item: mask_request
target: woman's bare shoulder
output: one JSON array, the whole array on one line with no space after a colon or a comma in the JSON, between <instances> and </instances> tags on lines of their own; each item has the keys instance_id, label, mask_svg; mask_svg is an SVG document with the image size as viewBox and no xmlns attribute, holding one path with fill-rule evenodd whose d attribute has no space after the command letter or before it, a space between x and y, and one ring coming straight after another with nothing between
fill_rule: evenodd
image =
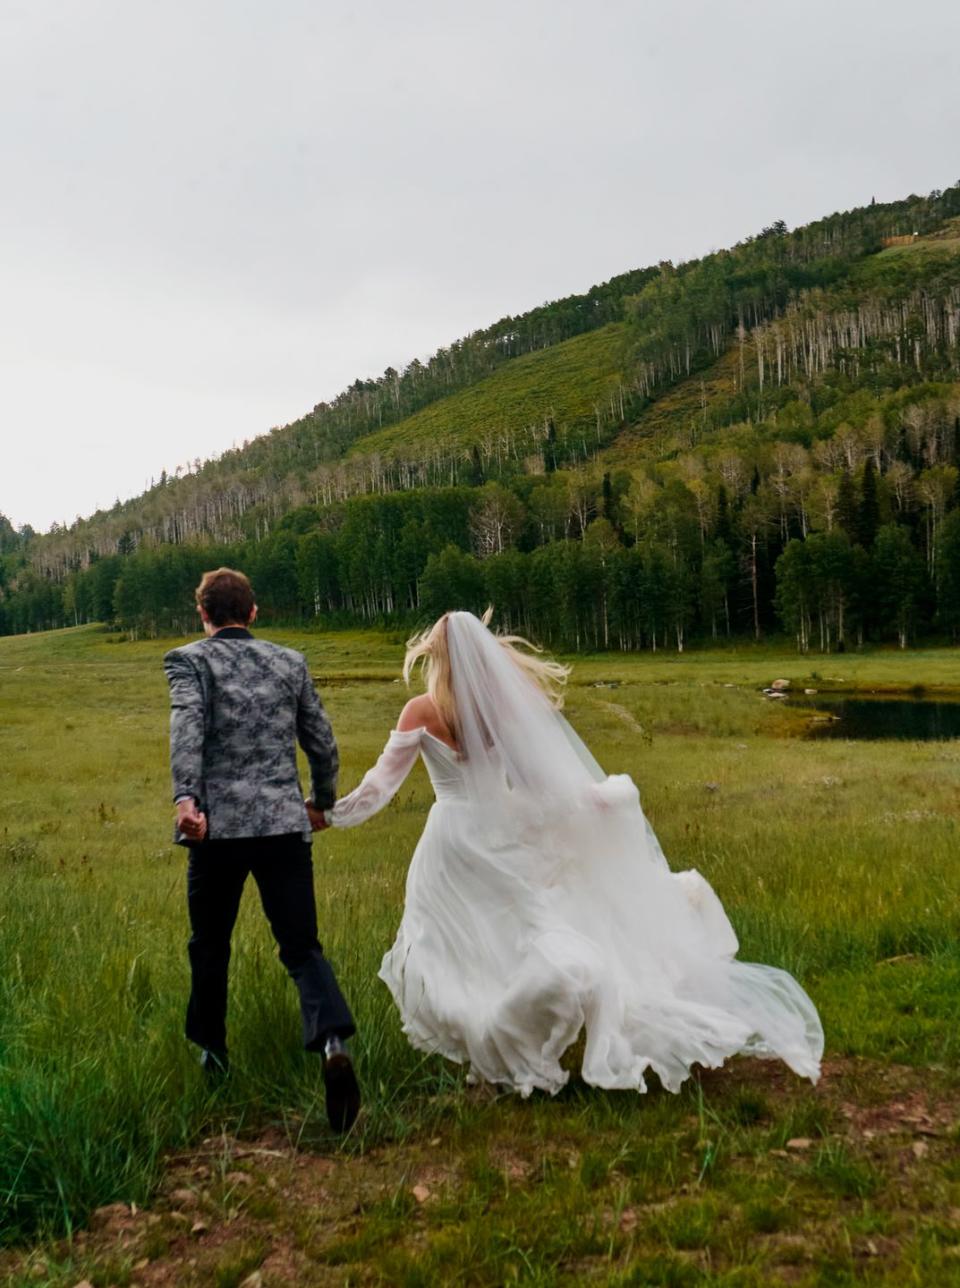
<instances>
[{"instance_id":1,"label":"woman's bare shoulder","mask_svg":"<svg viewBox=\"0 0 960 1288\"><path fill-rule=\"evenodd\" d=\"M403 709L397 723L397 730L404 732L426 727L428 730L438 723L439 717L435 704L428 694L415 696L409 700Z\"/></svg>"},{"instance_id":2,"label":"woman's bare shoulder","mask_svg":"<svg viewBox=\"0 0 960 1288\"><path fill-rule=\"evenodd\" d=\"M432 698L425 694L410 700L404 708L397 724L398 731L403 732L424 728L430 734L456 751L457 747L452 733Z\"/></svg>"}]
</instances>

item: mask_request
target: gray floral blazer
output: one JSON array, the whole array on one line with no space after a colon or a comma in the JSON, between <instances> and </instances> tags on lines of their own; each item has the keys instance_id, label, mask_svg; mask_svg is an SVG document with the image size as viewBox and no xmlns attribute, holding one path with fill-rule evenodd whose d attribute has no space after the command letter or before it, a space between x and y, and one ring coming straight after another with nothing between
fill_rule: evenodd
<instances>
[{"instance_id":1,"label":"gray floral blazer","mask_svg":"<svg viewBox=\"0 0 960 1288\"><path fill-rule=\"evenodd\" d=\"M174 800L190 795L207 815L209 840L300 833L309 840L311 832L299 779L295 744L303 747L310 764L313 802L323 810L335 801L339 757L330 722L315 689L303 654L254 637L240 627L230 628L169 652L163 660L171 697L170 749ZM185 845L186 839L177 831L175 842Z\"/></svg>"}]
</instances>

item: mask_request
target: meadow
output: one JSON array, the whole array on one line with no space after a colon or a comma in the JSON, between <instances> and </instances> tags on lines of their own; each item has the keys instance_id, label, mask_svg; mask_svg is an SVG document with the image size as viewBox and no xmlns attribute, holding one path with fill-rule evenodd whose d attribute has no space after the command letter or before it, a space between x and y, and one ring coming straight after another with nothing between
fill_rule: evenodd
<instances>
[{"instance_id":1,"label":"meadow","mask_svg":"<svg viewBox=\"0 0 960 1288\"><path fill-rule=\"evenodd\" d=\"M319 836L314 849L321 936L359 1019L355 1051L366 1107L354 1134L341 1145L326 1130L318 1063L299 1049L297 1004L250 888L235 937L230 1020L234 1075L211 1097L181 1032L187 985L184 854L170 844L166 688L159 659L172 640L129 641L93 628L0 639L0 1212L0 1282L11 1285L294 1284L960 1284L960 863L960 743L817 742L803 737L804 711L764 700L759 689L778 675L820 689L958 688L957 652L934 650L806 658L764 647L575 659L568 715L609 772L630 772L674 868L697 867L716 887L741 937L741 958L780 964L798 975L821 1009L828 1040L824 1078L815 1089L769 1063L743 1060L694 1076L679 1096L603 1094L573 1080L559 1098L518 1099L467 1087L458 1069L409 1051L376 970L399 919L406 868L431 796L419 765L390 807L360 830ZM398 679L403 637L384 633L274 631L269 636L306 652L340 739L344 790L374 761L406 695Z\"/></svg>"}]
</instances>

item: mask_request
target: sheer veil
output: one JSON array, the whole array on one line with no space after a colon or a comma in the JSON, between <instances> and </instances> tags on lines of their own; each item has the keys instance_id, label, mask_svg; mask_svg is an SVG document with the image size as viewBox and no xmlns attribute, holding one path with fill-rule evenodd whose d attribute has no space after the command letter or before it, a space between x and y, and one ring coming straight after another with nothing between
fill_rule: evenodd
<instances>
[{"instance_id":1,"label":"sheer veil","mask_svg":"<svg viewBox=\"0 0 960 1288\"><path fill-rule=\"evenodd\" d=\"M463 611L450 613L447 619L447 640L463 767L468 790L475 800L489 807L498 804L529 815L573 809L583 802L592 785L606 779L603 770L536 682L518 665L496 637L475 615Z\"/></svg>"}]
</instances>

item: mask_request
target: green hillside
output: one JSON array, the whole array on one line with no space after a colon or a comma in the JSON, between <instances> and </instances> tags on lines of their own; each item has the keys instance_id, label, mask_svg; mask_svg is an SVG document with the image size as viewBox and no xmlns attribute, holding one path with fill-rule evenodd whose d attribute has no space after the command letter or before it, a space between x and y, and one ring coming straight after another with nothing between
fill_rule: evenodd
<instances>
[{"instance_id":1,"label":"green hillside","mask_svg":"<svg viewBox=\"0 0 960 1288\"><path fill-rule=\"evenodd\" d=\"M486 437L504 434L522 444L529 431L529 446L534 449L542 439L548 420L567 428L619 419L619 400L625 331L623 324L611 324L603 328L520 357L474 385L434 403L393 426L359 438L350 449L350 457L372 453L415 454L441 445L446 453L481 443Z\"/></svg>"},{"instance_id":2,"label":"green hillside","mask_svg":"<svg viewBox=\"0 0 960 1288\"><path fill-rule=\"evenodd\" d=\"M952 639L960 629L960 191L960 187L839 213L791 231L780 223L704 259L632 271L586 293L496 323L419 363L355 385L291 424L76 525L41 536L15 531L0 517L0 630L12 632L107 620L135 634L190 628L190 585L210 562L240 562L257 576L261 608L275 620L408 624L452 605L495 602L504 622L562 647L684 647L688 641L788 631L802 649L846 647L869 640Z\"/></svg>"},{"instance_id":3,"label":"green hillside","mask_svg":"<svg viewBox=\"0 0 960 1288\"><path fill-rule=\"evenodd\" d=\"M726 407L737 394L739 365L737 348L733 345L716 360L694 375L679 381L643 410L629 420L600 455L600 461L607 468L635 468L673 454L679 444L692 446L700 441L719 409Z\"/></svg>"}]
</instances>

